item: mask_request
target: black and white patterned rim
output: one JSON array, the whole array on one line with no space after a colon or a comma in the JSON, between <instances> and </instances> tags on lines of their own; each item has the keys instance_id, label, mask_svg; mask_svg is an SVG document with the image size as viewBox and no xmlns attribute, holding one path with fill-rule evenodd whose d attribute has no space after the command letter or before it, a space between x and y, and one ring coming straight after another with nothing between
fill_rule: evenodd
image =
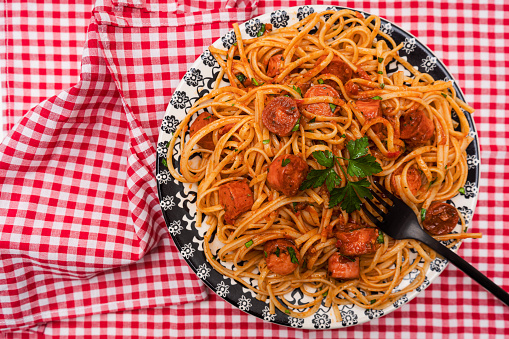
<instances>
[{"instance_id":1,"label":"black and white patterned rim","mask_svg":"<svg viewBox=\"0 0 509 339\"><path fill-rule=\"evenodd\" d=\"M267 302L258 301L253 292L237 282L216 272L206 260L203 251L203 239L207 229L206 224L199 229L195 227L195 217L196 187L180 183L171 176L167 168L166 157L168 143L178 124L185 116L194 102L211 91L216 80L220 73L220 67L207 49L202 54L189 69L174 92L162 123L157 148L157 178L160 203L170 234L182 256L200 279L218 295L241 310L270 322L295 328L312 329L324 329L339 328L361 324L388 314L406 304L431 284L434 279L446 268L447 260L437 258L431 264L425 275L424 282L413 291L402 296L391 305L383 310L366 310L350 304L339 307L342 318L342 322L336 322L331 308L323 305L316 313L306 319L294 318L276 309L276 314L270 314ZM458 96L464 100L463 93L442 62L424 45L414 36L389 21L382 19L381 31L392 37L397 43L405 43L399 55L418 69L429 73L437 80L452 81ZM469 226L475 209L479 187L480 165L478 138L472 116L465 112L474 139L467 149L468 176L464 195L459 195L448 201L456 206ZM287 9L281 9L254 18L239 26L244 38L251 38L255 36L263 23L270 23L276 28L289 26L312 13L331 9L340 10L344 7L332 6L300 6ZM216 48L228 48L237 40L232 30L213 43ZM294 291L285 297L295 304L304 304L307 298L299 291ZM395 291L403 289L421 274L417 269L407 275ZM181 141L179 139L172 153L172 160L177 168L180 160L179 150ZM404 69L394 61L387 65L388 74ZM214 237L211 241L211 248L214 253L220 245ZM245 280L255 286L258 282ZM370 14L358 11L366 17ZM223 263L227 268L232 266L228 263ZM459 223L455 231L459 231ZM458 244L453 249L457 251Z\"/></svg>"}]
</instances>

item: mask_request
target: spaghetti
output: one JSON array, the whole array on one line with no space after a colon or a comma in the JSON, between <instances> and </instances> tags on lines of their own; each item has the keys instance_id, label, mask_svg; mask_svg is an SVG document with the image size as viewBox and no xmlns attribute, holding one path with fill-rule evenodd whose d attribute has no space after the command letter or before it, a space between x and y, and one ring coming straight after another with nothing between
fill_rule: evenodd
<instances>
[{"instance_id":1,"label":"spaghetti","mask_svg":"<svg viewBox=\"0 0 509 339\"><path fill-rule=\"evenodd\" d=\"M339 10L312 14L291 26L274 30L266 23L255 39L243 39L237 24L233 25L237 42L225 51L210 46L210 51L222 68L214 90L197 101L178 127L170 143L167 163L171 174L183 183L197 183L197 228L205 220L210 226L204 238L205 256L214 269L256 292L260 300L269 300L271 314L277 308L294 317L303 318L315 313L322 303L331 307L340 321L339 305L352 303L361 307L380 309L421 285L435 253L415 240L394 240L378 231L362 211L333 201L335 191L365 180L377 180L411 207L427 229L439 240L453 240L450 246L461 239L481 235L463 233L464 221L453 207L441 202L454 197L465 183L467 175L466 149L471 141L468 123L462 109L472 113L473 109L458 98L450 82L436 81L428 74L419 72L397 54L402 47L380 30L380 18L375 16L365 18L354 10ZM352 175L348 167L355 161L352 149L365 141L365 154L360 154L361 161L372 159L378 169L374 175ZM298 288L312 301L304 305L291 304L284 295ZM173 167L171 153L178 139L187 141L181 143L180 172ZM394 59L410 71L411 77L400 70L388 76L385 66ZM403 277L414 270L421 272L408 286L396 291ZM224 244L214 256L210 248L209 241L214 234ZM459 219L463 225L461 233L450 234ZM230 80L226 87L219 84L224 75ZM459 123L451 118L452 111L458 115ZM253 279L258 283L253 287L245 279ZM342 200L360 198L355 194ZM233 263L229 269L225 262Z\"/></svg>"}]
</instances>

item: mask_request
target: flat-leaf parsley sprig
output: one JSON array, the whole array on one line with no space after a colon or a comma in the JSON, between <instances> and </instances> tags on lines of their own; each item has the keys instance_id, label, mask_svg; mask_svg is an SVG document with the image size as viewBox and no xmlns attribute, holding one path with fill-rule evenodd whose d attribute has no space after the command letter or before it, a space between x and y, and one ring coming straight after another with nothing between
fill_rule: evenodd
<instances>
[{"instance_id":1,"label":"flat-leaf parsley sprig","mask_svg":"<svg viewBox=\"0 0 509 339\"><path fill-rule=\"evenodd\" d=\"M358 196L373 199L372 195L368 188L371 184L365 177L381 172L382 168L374 156L368 154L368 150L369 142L366 136L359 139L349 141L346 146L350 155L350 159L336 156L329 151L317 151L313 152L313 156L319 164L327 168L319 170L312 169L308 174L305 181L301 185L300 190L304 190L312 187L315 188L320 187L325 182L327 188L330 193L329 208L333 208L339 204L342 209L349 213L360 209L361 201ZM352 177L356 177L362 180L354 181L347 180L345 187L335 187L341 183L341 179L334 169L334 163L337 162L346 179L348 178L347 173ZM348 161L346 173L337 159L342 159Z\"/></svg>"}]
</instances>

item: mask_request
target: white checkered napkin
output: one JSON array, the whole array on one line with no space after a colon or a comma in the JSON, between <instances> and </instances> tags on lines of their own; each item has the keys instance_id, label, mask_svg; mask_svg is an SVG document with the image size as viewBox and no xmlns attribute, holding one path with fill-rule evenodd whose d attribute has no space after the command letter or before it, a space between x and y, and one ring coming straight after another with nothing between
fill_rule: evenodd
<instances>
[{"instance_id":1,"label":"white checkered napkin","mask_svg":"<svg viewBox=\"0 0 509 339\"><path fill-rule=\"evenodd\" d=\"M97 38L97 24L90 24L86 48L83 53L81 83L43 102L25 115L0 146L0 302L0 329L17 328L58 319L144 307L155 307L199 300L205 298L205 289L185 263L179 259L178 251L170 241L158 202L154 173L155 151L136 117L127 110L102 57Z\"/></svg>"}]
</instances>

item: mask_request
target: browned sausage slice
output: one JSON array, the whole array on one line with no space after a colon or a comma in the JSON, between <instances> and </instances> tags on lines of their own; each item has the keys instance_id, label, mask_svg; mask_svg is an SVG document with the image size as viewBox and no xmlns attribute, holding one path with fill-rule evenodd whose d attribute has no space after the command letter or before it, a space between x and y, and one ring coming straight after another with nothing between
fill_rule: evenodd
<instances>
[{"instance_id":1,"label":"browned sausage slice","mask_svg":"<svg viewBox=\"0 0 509 339\"><path fill-rule=\"evenodd\" d=\"M407 170L407 175L406 177L409 188L414 196L415 196L421 187L423 183L423 178L420 171L412 166ZM396 182L395 177L401 174L403 170L403 166L399 166L393 173L391 177L391 183L393 191L396 195L400 196L396 191Z\"/></svg>"},{"instance_id":2,"label":"browned sausage slice","mask_svg":"<svg viewBox=\"0 0 509 339\"><path fill-rule=\"evenodd\" d=\"M335 98L339 98L339 94L335 89L328 85L320 84L322 85L316 85L309 88L303 98L308 98L322 96L329 96ZM304 108L309 112L316 115L327 116L335 116L338 111L339 113L339 107L335 107L334 113L329 103L325 103L316 103L304 105Z\"/></svg>"},{"instance_id":3,"label":"browned sausage slice","mask_svg":"<svg viewBox=\"0 0 509 339\"><path fill-rule=\"evenodd\" d=\"M352 78L353 72L351 68L343 61L338 57L334 56L332 60L319 74L331 74L337 76L344 84ZM325 55L316 60L316 66L323 61L327 56Z\"/></svg>"},{"instance_id":4,"label":"browned sausage slice","mask_svg":"<svg viewBox=\"0 0 509 339\"><path fill-rule=\"evenodd\" d=\"M434 130L434 125L433 121L426 116L423 111L418 110L416 111L411 111L402 116L402 119L400 125L400 138L406 141L410 145L415 147L420 145L426 142L433 136Z\"/></svg>"},{"instance_id":5,"label":"browned sausage slice","mask_svg":"<svg viewBox=\"0 0 509 339\"><path fill-rule=\"evenodd\" d=\"M291 154L277 156L270 165L268 169L267 182L270 187L288 196L293 196L297 194L300 186L307 176L308 170L308 164L299 156Z\"/></svg>"},{"instance_id":6,"label":"browned sausage slice","mask_svg":"<svg viewBox=\"0 0 509 339\"><path fill-rule=\"evenodd\" d=\"M378 236L378 230L374 228L364 228L360 229L347 232L337 232L336 236L338 240L336 245L338 248L340 254L348 256L358 256L375 252L377 250L378 246L377 240Z\"/></svg>"},{"instance_id":7,"label":"browned sausage slice","mask_svg":"<svg viewBox=\"0 0 509 339\"><path fill-rule=\"evenodd\" d=\"M228 224L233 224L236 218L243 213L250 210L254 202L253 194L246 180L242 181L232 181L222 185L219 188L219 202L225 210L225 219Z\"/></svg>"},{"instance_id":8,"label":"browned sausage slice","mask_svg":"<svg viewBox=\"0 0 509 339\"><path fill-rule=\"evenodd\" d=\"M206 112L204 112L197 116L195 121L191 124L189 129L191 138L195 134L201 129L211 123L217 119L216 117ZM203 137L197 144L206 149L213 150L215 146L213 140L212 133L209 133Z\"/></svg>"},{"instance_id":9,"label":"browned sausage slice","mask_svg":"<svg viewBox=\"0 0 509 339\"><path fill-rule=\"evenodd\" d=\"M282 54L275 54L269 59L267 69L266 75L270 77L274 77L280 74L284 67L284 59Z\"/></svg>"},{"instance_id":10,"label":"browned sausage slice","mask_svg":"<svg viewBox=\"0 0 509 339\"><path fill-rule=\"evenodd\" d=\"M300 254L293 242L286 239L274 239L266 242L264 246L264 252L268 269L273 272L280 275L287 275L292 273L298 266L300 262Z\"/></svg>"},{"instance_id":11,"label":"browned sausage slice","mask_svg":"<svg viewBox=\"0 0 509 339\"><path fill-rule=\"evenodd\" d=\"M459 215L455 207L447 203L433 202L429 207L426 212L425 219L423 223L424 228L430 233L434 235L440 235L447 234L451 233L457 224L459 220Z\"/></svg>"},{"instance_id":12,"label":"browned sausage slice","mask_svg":"<svg viewBox=\"0 0 509 339\"><path fill-rule=\"evenodd\" d=\"M300 117L300 112L294 99L284 96L280 96L272 99L265 107L262 112L262 122L269 131L276 134L281 137L290 135L293 129Z\"/></svg>"},{"instance_id":13,"label":"browned sausage slice","mask_svg":"<svg viewBox=\"0 0 509 339\"><path fill-rule=\"evenodd\" d=\"M359 257L347 258L336 252L328 258L328 270L333 278L340 279L352 279L359 278L360 268L360 262Z\"/></svg>"},{"instance_id":14,"label":"browned sausage slice","mask_svg":"<svg viewBox=\"0 0 509 339\"><path fill-rule=\"evenodd\" d=\"M358 108L363 114L366 120L368 121L374 118L382 116L380 108L380 105L381 101L379 100L374 100L371 99L367 100L357 100L356 104Z\"/></svg>"}]
</instances>

